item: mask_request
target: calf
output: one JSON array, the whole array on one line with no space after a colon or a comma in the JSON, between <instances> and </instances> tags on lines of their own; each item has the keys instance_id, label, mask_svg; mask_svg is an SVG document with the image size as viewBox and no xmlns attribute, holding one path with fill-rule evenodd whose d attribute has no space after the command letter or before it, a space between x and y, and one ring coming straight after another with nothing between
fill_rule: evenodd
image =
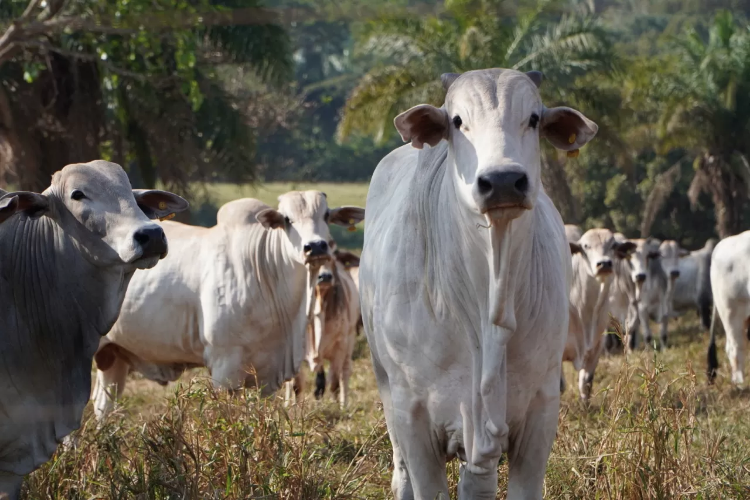
<instances>
[{"instance_id":1,"label":"calf","mask_svg":"<svg viewBox=\"0 0 751 502\"><path fill-rule=\"evenodd\" d=\"M655 239L649 238L647 239L632 239L631 241L636 247L630 257L630 263L632 270L632 278L635 284L640 324L642 330L645 343L649 347L652 343L652 336L649 321L653 319L660 324L660 348L664 350L667 346L668 323L671 310L668 293L671 287L671 281L675 281L676 277L670 277L666 274L661 262L660 242ZM629 348L633 351L636 347L636 336L630 336L629 341Z\"/></svg>"},{"instance_id":2,"label":"calf","mask_svg":"<svg viewBox=\"0 0 751 502\"><path fill-rule=\"evenodd\" d=\"M338 395L340 405L345 408L348 397L348 384L351 373L351 363L355 342L355 330L360 314L359 296L354 282L347 270L345 262L357 267L359 259L350 253L335 251L333 260L321 266L315 289L315 302L312 322L308 334L306 356L310 369L316 373L316 383L315 396L319 400L325 392L326 378L324 361L329 361L329 377L331 381L331 392ZM299 391L304 391L304 378L300 375L295 379ZM287 395L289 400L292 382L288 382Z\"/></svg>"},{"instance_id":3,"label":"calf","mask_svg":"<svg viewBox=\"0 0 751 502\"><path fill-rule=\"evenodd\" d=\"M614 263L626 257L634 248L633 243L616 241L611 231L603 228L597 228L586 231L577 243L569 243L572 255L573 279L571 290L571 303L578 313L583 326L585 354L582 367L579 373L579 385L580 397L585 401L589 399L595 372L602 350L604 334L609 322L610 300L610 290L613 278Z\"/></svg>"}]
</instances>

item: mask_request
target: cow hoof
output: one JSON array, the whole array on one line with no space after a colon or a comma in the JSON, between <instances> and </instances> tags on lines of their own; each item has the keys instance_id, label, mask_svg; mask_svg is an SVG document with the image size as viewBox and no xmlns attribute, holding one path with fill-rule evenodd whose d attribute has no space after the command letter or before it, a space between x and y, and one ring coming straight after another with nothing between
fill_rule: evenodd
<instances>
[{"instance_id":1,"label":"cow hoof","mask_svg":"<svg viewBox=\"0 0 751 502\"><path fill-rule=\"evenodd\" d=\"M325 393L326 379L325 372L326 371L322 370L317 373L316 378L316 384L315 395L314 393L316 399L321 399Z\"/></svg>"}]
</instances>

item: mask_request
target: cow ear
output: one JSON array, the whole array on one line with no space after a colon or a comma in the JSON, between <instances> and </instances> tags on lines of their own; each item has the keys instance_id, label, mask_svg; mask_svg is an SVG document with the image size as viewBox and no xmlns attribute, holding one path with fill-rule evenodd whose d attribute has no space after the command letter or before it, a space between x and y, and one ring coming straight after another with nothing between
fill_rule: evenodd
<instances>
[{"instance_id":1,"label":"cow ear","mask_svg":"<svg viewBox=\"0 0 751 502\"><path fill-rule=\"evenodd\" d=\"M526 74L532 81L536 86L539 89L544 79L544 76L542 72L538 71L530 71L526 72Z\"/></svg>"},{"instance_id":2,"label":"cow ear","mask_svg":"<svg viewBox=\"0 0 751 502\"><path fill-rule=\"evenodd\" d=\"M618 242L614 247L615 253L618 258L622 259L626 259L637 247L635 243L628 241L624 242Z\"/></svg>"},{"instance_id":3,"label":"cow ear","mask_svg":"<svg viewBox=\"0 0 751 502\"><path fill-rule=\"evenodd\" d=\"M335 256L338 261L347 268L359 267L360 258L356 255L348 251L338 251L335 252Z\"/></svg>"},{"instance_id":4,"label":"cow ear","mask_svg":"<svg viewBox=\"0 0 751 502\"><path fill-rule=\"evenodd\" d=\"M363 208L354 206L342 206L342 207L331 209L329 215L329 223L344 226L351 226L364 220L365 216L365 211Z\"/></svg>"},{"instance_id":5,"label":"cow ear","mask_svg":"<svg viewBox=\"0 0 751 502\"><path fill-rule=\"evenodd\" d=\"M285 218L283 214L276 210L271 208L268 208L263 210L256 214L256 218L265 228L270 229L282 228L285 222Z\"/></svg>"},{"instance_id":6,"label":"cow ear","mask_svg":"<svg viewBox=\"0 0 751 502\"><path fill-rule=\"evenodd\" d=\"M432 147L437 145L441 140L448 137L448 116L445 110L441 108L437 108L431 105L423 104L414 107L400 114L394 119L394 123L404 142L411 141L412 146L421 150L426 143Z\"/></svg>"},{"instance_id":7,"label":"cow ear","mask_svg":"<svg viewBox=\"0 0 751 502\"><path fill-rule=\"evenodd\" d=\"M149 219L171 219L177 213L188 209L189 204L186 200L179 196L170 192L152 189L145 190L133 190L134 197L139 207Z\"/></svg>"},{"instance_id":8,"label":"cow ear","mask_svg":"<svg viewBox=\"0 0 751 502\"><path fill-rule=\"evenodd\" d=\"M592 121L576 110L566 107L556 107L554 108L544 108L541 119L540 132L541 137L545 137L553 146L560 150L569 151L577 150L582 147L594 137L598 130L598 126Z\"/></svg>"},{"instance_id":9,"label":"cow ear","mask_svg":"<svg viewBox=\"0 0 751 502\"><path fill-rule=\"evenodd\" d=\"M47 213L49 206L49 200L46 195L30 192L25 192L15 192L5 193L0 200L0 223L1 223L15 214L22 213L31 218L37 218Z\"/></svg>"},{"instance_id":10,"label":"cow ear","mask_svg":"<svg viewBox=\"0 0 751 502\"><path fill-rule=\"evenodd\" d=\"M570 251L572 255L579 253L583 253L583 249L582 248L578 243L570 242L569 243L570 247Z\"/></svg>"},{"instance_id":11,"label":"cow ear","mask_svg":"<svg viewBox=\"0 0 751 502\"><path fill-rule=\"evenodd\" d=\"M457 73L446 73L441 75L441 82L445 91L448 91L451 86L455 81L461 74Z\"/></svg>"}]
</instances>

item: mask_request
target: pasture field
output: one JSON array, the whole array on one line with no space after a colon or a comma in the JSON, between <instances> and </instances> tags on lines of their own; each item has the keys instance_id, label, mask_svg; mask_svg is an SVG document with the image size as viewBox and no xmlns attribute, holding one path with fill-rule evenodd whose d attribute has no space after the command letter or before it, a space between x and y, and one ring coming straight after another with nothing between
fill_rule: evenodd
<instances>
[{"instance_id":1,"label":"pasture field","mask_svg":"<svg viewBox=\"0 0 751 502\"><path fill-rule=\"evenodd\" d=\"M307 399L300 405L284 408L282 391L268 399L249 389L232 396L208 388L206 370L190 370L177 382L164 387L131 373L123 400L99 429L88 405L82 427L75 435L75 447L60 448L54 458L26 479L23 495L29 498L239 498L390 498L391 449L364 335L360 336L356 348L349 407L341 411L329 391L321 402L312 397L313 374L308 373ZM629 356L604 356L598 366L590 407L580 404L573 367L564 365L568 387L562 397L558 433L548 465L544 494L545 498L628 499L749 499L749 387L739 389L730 384L722 334L718 339L720 364L716 385L708 386L705 374L707 337L693 312L671 322L670 347L664 354L642 349ZM363 205L368 184L306 184L276 183L257 188L217 184L207 188L218 204L249 195L276 206L276 196L289 190L313 188L327 192L330 205ZM447 466L451 496L455 497L459 466L455 460ZM499 496L505 496L508 466L503 459L499 466ZM336 239L361 238L361 227L353 234L343 229ZM359 248L356 239L341 247Z\"/></svg>"},{"instance_id":2,"label":"pasture field","mask_svg":"<svg viewBox=\"0 0 751 502\"><path fill-rule=\"evenodd\" d=\"M361 336L355 356L350 406L341 412L328 391L321 402L312 398L312 376L303 406L284 408L282 392L266 400L250 389L234 397L208 389L204 370L193 370L165 389L132 373L123 400L98 431L89 406L75 448L60 448L53 459L27 478L23 495L30 498L332 498L390 498L391 450L365 340ZM715 386L705 384L705 338L693 313L684 318L671 324L671 348L662 354L644 349L630 356L605 356L598 367L591 406L585 408L579 401L572 367L565 366L569 386L562 397L558 433L548 465L544 491L545 498L686 499L749 499L749 388L738 389L730 384L724 352L720 349L721 366ZM452 498L456 496L458 465L455 460L448 467ZM507 463L499 464L499 495L504 496L507 479Z\"/></svg>"}]
</instances>

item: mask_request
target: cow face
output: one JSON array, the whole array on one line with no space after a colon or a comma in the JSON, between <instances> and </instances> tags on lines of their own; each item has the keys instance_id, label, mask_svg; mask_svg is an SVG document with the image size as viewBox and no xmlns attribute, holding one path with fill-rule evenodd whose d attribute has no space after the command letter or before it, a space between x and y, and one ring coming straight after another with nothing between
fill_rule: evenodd
<instances>
[{"instance_id":1,"label":"cow face","mask_svg":"<svg viewBox=\"0 0 751 502\"><path fill-rule=\"evenodd\" d=\"M328 243L331 239L328 224L336 224L348 227L364 220L364 209L352 206L346 206L332 209L328 208L326 194L318 191L293 191L280 196L278 210L266 209L258 213L256 219L267 228L279 228L284 230L303 263L319 266L330 260L332 256L332 250Z\"/></svg>"},{"instance_id":2,"label":"cow face","mask_svg":"<svg viewBox=\"0 0 751 502\"><path fill-rule=\"evenodd\" d=\"M648 276L650 266L654 260L660 260L661 256L659 246L660 242L650 238L648 239L634 239L628 242L635 244L635 248L630 257L630 263L632 271L632 279L637 286L641 286L646 280Z\"/></svg>"},{"instance_id":3,"label":"cow face","mask_svg":"<svg viewBox=\"0 0 751 502\"><path fill-rule=\"evenodd\" d=\"M582 236L577 243L570 243L571 254L579 253L586 259L591 276L601 282L609 280L613 272L613 260L626 258L635 247L633 243L627 242L618 242L611 231L603 228L588 229Z\"/></svg>"},{"instance_id":4,"label":"cow face","mask_svg":"<svg viewBox=\"0 0 751 502\"><path fill-rule=\"evenodd\" d=\"M679 269L680 258L687 256L689 253L684 249L674 240L666 240L668 241L663 241L659 248L661 263L663 269L666 275L671 281L675 281L680 275L680 267Z\"/></svg>"},{"instance_id":5,"label":"cow face","mask_svg":"<svg viewBox=\"0 0 751 502\"><path fill-rule=\"evenodd\" d=\"M42 216L55 220L73 240L81 253L91 262L99 266L126 265L136 268L151 268L167 254L167 241L161 228L149 219L167 217L188 208L188 202L174 194L158 190L132 190L126 174L119 165L100 160L82 164L73 164L67 166L53 175L51 186L41 194L22 192L7 194L4 198L11 197L16 199L16 212L22 212L28 217L37 218Z\"/></svg>"},{"instance_id":6,"label":"cow face","mask_svg":"<svg viewBox=\"0 0 751 502\"><path fill-rule=\"evenodd\" d=\"M397 116L394 122L404 141L410 141L415 148L421 148L426 144L434 146L444 139L449 142L449 156L456 169L461 198L477 212L487 216L492 221L516 218L534 206L541 183L539 137L545 137L557 148L570 151L577 150L593 138L598 127L576 110L564 107L547 109L542 104L538 90L543 75L538 72L521 73L513 70L491 69L441 76L447 92L444 107L438 108L428 105L419 105Z\"/></svg>"}]
</instances>

